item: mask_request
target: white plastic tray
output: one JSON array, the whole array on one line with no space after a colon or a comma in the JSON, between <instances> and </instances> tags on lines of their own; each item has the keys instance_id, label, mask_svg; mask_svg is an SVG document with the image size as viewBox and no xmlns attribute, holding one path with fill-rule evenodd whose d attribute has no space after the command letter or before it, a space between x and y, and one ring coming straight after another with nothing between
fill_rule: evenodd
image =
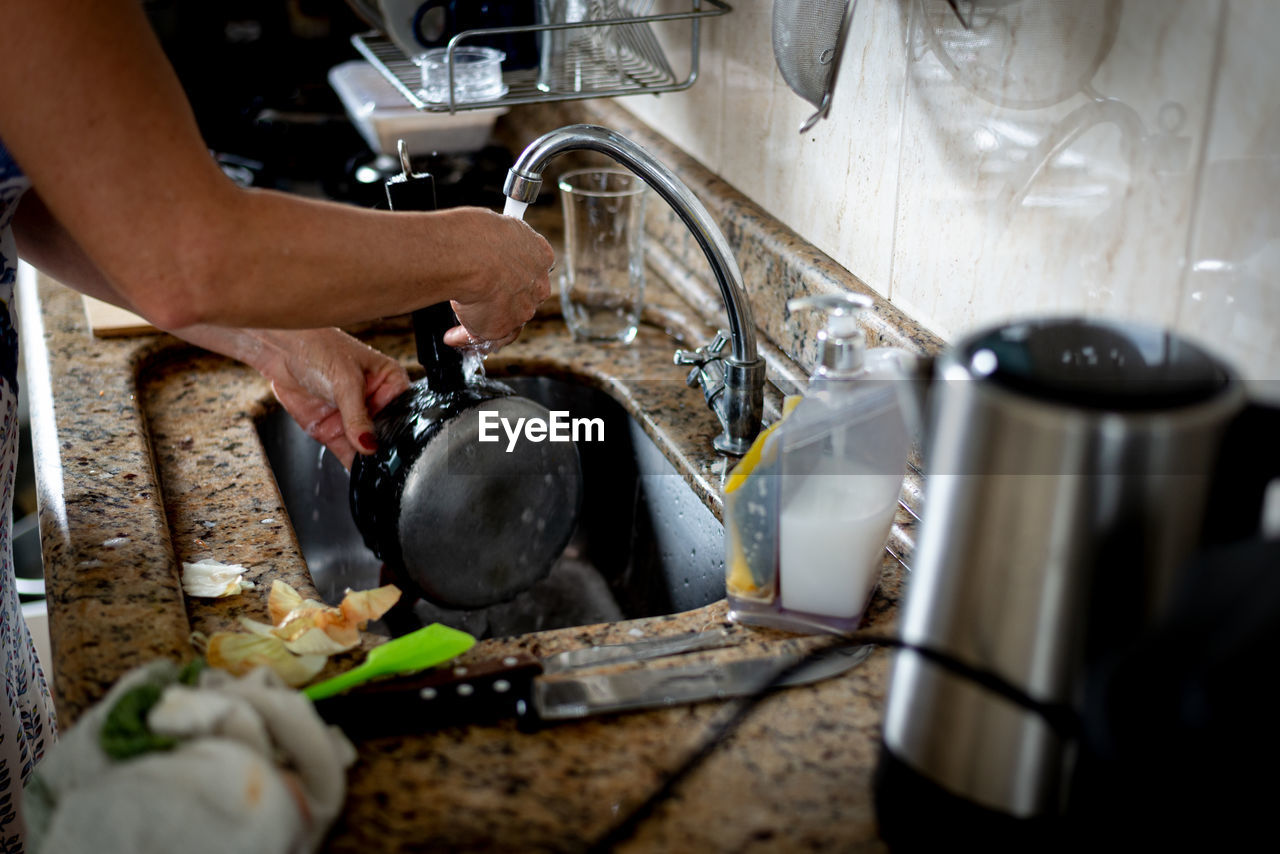
<instances>
[{"instance_id":1,"label":"white plastic tray","mask_svg":"<svg viewBox=\"0 0 1280 854\"><path fill-rule=\"evenodd\" d=\"M357 129L375 152L395 155L398 139L404 139L410 154L459 153L479 150L486 145L496 119L508 111L506 107L485 108L451 113L421 111L406 102L402 94L376 69L364 60L353 60L330 69L328 78Z\"/></svg>"}]
</instances>

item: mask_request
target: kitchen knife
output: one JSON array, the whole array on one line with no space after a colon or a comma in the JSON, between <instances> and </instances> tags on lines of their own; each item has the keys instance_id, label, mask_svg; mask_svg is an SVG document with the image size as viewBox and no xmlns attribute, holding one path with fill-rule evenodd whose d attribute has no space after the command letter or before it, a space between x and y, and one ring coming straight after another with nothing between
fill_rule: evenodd
<instances>
[{"instance_id":1,"label":"kitchen knife","mask_svg":"<svg viewBox=\"0 0 1280 854\"><path fill-rule=\"evenodd\" d=\"M441 671L422 673L416 683L419 690L430 692L450 682L471 686L477 682L498 687L497 695L473 711L474 720L490 720L523 714L523 707L516 707L517 700L526 699L534 676L586 667L625 663L724 646L730 643L728 631L724 627L704 632L694 632L643 639L632 642L588 647L562 652L538 659L522 654ZM378 683L387 690L372 690L373 697L329 701L338 691L321 690L328 682L305 690L322 715L351 732L364 730L367 724L376 730L381 727L398 732L411 732L420 729L418 704L399 697L409 686L402 681ZM377 718L366 722L364 717L372 700L388 704ZM453 696L456 705L466 707L481 705L463 697ZM398 645L412 634L389 642L386 646ZM330 681L349 680L349 672ZM463 714L462 709L454 709L453 715ZM438 726L459 721L443 721ZM343 688L355 687L355 681Z\"/></svg>"},{"instance_id":2,"label":"kitchen knife","mask_svg":"<svg viewBox=\"0 0 1280 854\"><path fill-rule=\"evenodd\" d=\"M315 703L320 715L355 739L431 731L445 727L515 718L531 726L593 715L749 695L764 689L782 672L796 666L775 687L805 684L844 673L868 657L869 646L819 655L797 667L804 654L796 652L729 662L704 661L681 663L682 655L662 657L661 665L606 673L583 673L581 668L545 676L543 662L525 653L371 684Z\"/></svg>"}]
</instances>

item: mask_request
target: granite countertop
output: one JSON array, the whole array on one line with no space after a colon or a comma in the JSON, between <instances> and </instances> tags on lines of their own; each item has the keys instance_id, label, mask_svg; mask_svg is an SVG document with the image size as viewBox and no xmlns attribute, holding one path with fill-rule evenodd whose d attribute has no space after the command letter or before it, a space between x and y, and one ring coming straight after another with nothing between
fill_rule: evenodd
<instances>
[{"instance_id":1,"label":"granite countertop","mask_svg":"<svg viewBox=\"0 0 1280 854\"><path fill-rule=\"evenodd\" d=\"M162 335L109 339L92 337L78 296L40 277L22 285L20 307L38 476L41 532L54 654L53 685L62 724L70 724L125 671L154 657L190 658L190 634L230 628L240 613L264 620L266 591L276 577L316 596L254 425L274 403L267 383L252 370ZM573 722L529 733L505 723L363 742L350 777L349 800L327 843L329 851L460 849L578 850L587 847L653 792L731 709L732 701L705 703ZM630 850L697 849L715 851L877 848L871 786L890 657L878 649L859 668L819 684L787 689L766 699L620 847ZM556 316L536 318L519 341L489 360L490 373L573 373L619 400L718 517L727 462L710 449L719 424L670 359L673 333L695 347L710 337L697 294L659 270L640 335L629 347L611 347L573 342ZM571 648L725 625L722 601L686 613L483 641L464 657L470 661L518 650L543 655ZM179 584L180 563L205 557L244 564L258 590L225 600L186 600ZM865 626L883 633L893 628L902 581L901 562L889 554ZM413 359L407 323L395 319L352 331L405 363ZM734 626L731 656L793 644L784 634ZM804 373L765 347L779 384ZM912 514L903 510L894 539L909 549ZM751 229L733 220L734 243L751 242ZM351 665L359 651L331 663L330 672ZM902 334L926 349L931 342L909 330Z\"/></svg>"}]
</instances>

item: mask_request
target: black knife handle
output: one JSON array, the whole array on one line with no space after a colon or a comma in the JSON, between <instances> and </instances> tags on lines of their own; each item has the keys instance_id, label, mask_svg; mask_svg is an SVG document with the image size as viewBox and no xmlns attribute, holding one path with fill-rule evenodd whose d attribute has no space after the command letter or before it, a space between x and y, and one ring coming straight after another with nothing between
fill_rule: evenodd
<instances>
[{"instance_id":1,"label":"black knife handle","mask_svg":"<svg viewBox=\"0 0 1280 854\"><path fill-rule=\"evenodd\" d=\"M317 701L314 707L324 720L339 727L354 740L429 732L450 726L486 723L534 715L530 703L533 679L543 672L539 660L525 652L479 662L434 669L411 677L400 677L368 683L336 696Z\"/></svg>"}]
</instances>

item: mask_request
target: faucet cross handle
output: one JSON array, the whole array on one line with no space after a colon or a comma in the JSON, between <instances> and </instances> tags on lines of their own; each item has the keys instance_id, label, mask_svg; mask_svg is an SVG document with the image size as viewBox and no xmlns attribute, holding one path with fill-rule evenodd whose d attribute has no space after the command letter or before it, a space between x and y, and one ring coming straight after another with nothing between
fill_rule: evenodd
<instances>
[{"instance_id":1,"label":"faucet cross handle","mask_svg":"<svg viewBox=\"0 0 1280 854\"><path fill-rule=\"evenodd\" d=\"M714 358L719 358L720 354L729 341L729 333L724 330L718 330L712 341L708 344L691 351L681 349L676 351L674 358L674 365L702 365Z\"/></svg>"},{"instance_id":2,"label":"faucet cross handle","mask_svg":"<svg viewBox=\"0 0 1280 854\"><path fill-rule=\"evenodd\" d=\"M674 364L684 366L693 366L687 380L689 387L698 387L700 371L709 363L719 358L729 340L728 333L724 330L718 330L712 341L708 344L691 351L682 349L675 351L673 360Z\"/></svg>"}]
</instances>

